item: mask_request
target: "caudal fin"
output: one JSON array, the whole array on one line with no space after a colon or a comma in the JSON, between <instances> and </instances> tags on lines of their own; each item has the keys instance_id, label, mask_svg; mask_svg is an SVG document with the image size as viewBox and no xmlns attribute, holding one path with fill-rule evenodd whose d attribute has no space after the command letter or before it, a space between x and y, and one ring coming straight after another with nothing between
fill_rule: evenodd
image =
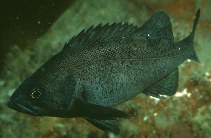
<instances>
[{"instance_id":1,"label":"caudal fin","mask_svg":"<svg viewBox=\"0 0 211 138\"><path fill-rule=\"evenodd\" d=\"M191 31L190 38L191 36L193 41L195 33L197 27L200 15L200 9L198 9L196 13L195 19L194 20L192 32Z\"/></svg>"},{"instance_id":2,"label":"caudal fin","mask_svg":"<svg viewBox=\"0 0 211 138\"><path fill-rule=\"evenodd\" d=\"M198 23L200 15L200 9L198 9L196 13L195 19L193 24L193 28L191 33L190 36L192 38L189 38L193 41L195 34L195 33ZM198 62L199 62L199 60L194 48L193 49L193 54L190 59L195 61Z\"/></svg>"},{"instance_id":3,"label":"caudal fin","mask_svg":"<svg viewBox=\"0 0 211 138\"><path fill-rule=\"evenodd\" d=\"M190 35L183 40L182 39L182 43L188 47L188 50L190 47L192 52L191 57L188 58L197 62L199 62L198 56L197 55L193 46L193 42L195 34L199 19L200 15L200 9L198 9L196 13L195 19L194 20L192 32L191 31Z\"/></svg>"}]
</instances>

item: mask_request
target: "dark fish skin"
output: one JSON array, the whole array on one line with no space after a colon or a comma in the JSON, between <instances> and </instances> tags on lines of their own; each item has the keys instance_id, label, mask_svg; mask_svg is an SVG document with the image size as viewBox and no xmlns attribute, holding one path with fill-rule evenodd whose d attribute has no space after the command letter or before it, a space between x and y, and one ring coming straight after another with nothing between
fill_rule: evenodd
<instances>
[{"instance_id":1,"label":"dark fish skin","mask_svg":"<svg viewBox=\"0 0 211 138\"><path fill-rule=\"evenodd\" d=\"M178 42L174 42L171 24L169 17L165 12L161 11L155 13L140 28L126 23L117 23L93 26L86 30L81 31L78 35L73 37L64 47L63 50L51 58L45 63L34 73L20 85L11 97L8 106L18 111L32 115L39 116L48 116L65 117L69 118L74 117L82 117L97 127L105 131L110 131L118 134L119 131L117 118L125 117L130 118L129 114L110 107L126 102L140 93L160 98L160 95L172 96L176 92L178 84L178 66L188 59L199 61L193 46L194 35L196 30L200 14L200 10L198 10L194 21L192 33L184 39Z\"/></svg>"}]
</instances>

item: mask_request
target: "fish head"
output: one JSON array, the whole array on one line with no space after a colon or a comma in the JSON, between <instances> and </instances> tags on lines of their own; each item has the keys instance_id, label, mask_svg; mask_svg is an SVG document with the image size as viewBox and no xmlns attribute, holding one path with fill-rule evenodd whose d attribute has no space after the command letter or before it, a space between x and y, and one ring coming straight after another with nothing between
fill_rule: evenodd
<instances>
[{"instance_id":1,"label":"fish head","mask_svg":"<svg viewBox=\"0 0 211 138\"><path fill-rule=\"evenodd\" d=\"M40 86L36 84L31 81L31 78L27 78L29 79L24 80L22 84L18 87L10 98L9 103L8 101L8 106L11 108L16 110L17 111L32 115L44 115L46 111L45 110L43 107L43 99L45 96L45 89L44 89Z\"/></svg>"},{"instance_id":2,"label":"fish head","mask_svg":"<svg viewBox=\"0 0 211 138\"><path fill-rule=\"evenodd\" d=\"M48 71L44 73L40 73L39 70L30 77L23 81L21 85L18 87L10 98L9 103L8 101L8 106L13 109L20 112L36 116L49 116L64 117L68 116L69 117L73 116L74 118L74 113L72 109L73 107L72 103L73 99L72 97L75 87L75 81L73 81L70 76L65 76L61 74L56 77L55 78L55 74L48 75ZM70 79L67 80L66 78L70 78Z\"/></svg>"}]
</instances>

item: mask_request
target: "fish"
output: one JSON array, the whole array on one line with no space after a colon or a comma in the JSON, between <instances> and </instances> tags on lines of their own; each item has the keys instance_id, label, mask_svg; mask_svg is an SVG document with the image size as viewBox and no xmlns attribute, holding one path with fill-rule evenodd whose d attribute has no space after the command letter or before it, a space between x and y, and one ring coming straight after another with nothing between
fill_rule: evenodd
<instances>
[{"instance_id":1,"label":"fish","mask_svg":"<svg viewBox=\"0 0 211 138\"><path fill-rule=\"evenodd\" d=\"M198 9L195 16L192 30L189 35L180 41L175 43L170 18L165 11L157 11L140 27L131 24L125 23L100 24L83 30L77 35L72 37L64 46L62 50L47 61L30 76L24 80L11 96L8 103L8 107L20 112L34 116L44 116L66 118L74 118L79 117L83 118L98 128L106 132L112 132L115 134L120 134L119 121L122 118L130 119L132 115L114 107L129 100L143 92L145 95L160 98L162 95L171 96L175 94L178 86L178 66L188 59L199 62L199 60L193 45L194 38L200 15L200 9Z\"/></svg>"}]
</instances>

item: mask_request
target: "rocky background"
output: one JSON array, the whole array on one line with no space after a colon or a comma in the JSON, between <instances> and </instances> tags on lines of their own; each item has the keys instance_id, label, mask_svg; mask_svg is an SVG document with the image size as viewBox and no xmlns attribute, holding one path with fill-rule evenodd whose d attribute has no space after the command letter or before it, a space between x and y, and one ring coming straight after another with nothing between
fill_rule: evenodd
<instances>
[{"instance_id":1,"label":"rocky background","mask_svg":"<svg viewBox=\"0 0 211 138\"><path fill-rule=\"evenodd\" d=\"M207 138L211 136L211 67L211 38L211 15L211 1L207 0L168 0L170 1L162 0L158 1L154 0L76 0L70 2L68 7L64 11L51 25L49 29L30 43L11 44L11 49L4 60L5 65L1 72L0 83L0 138L46 138L50 137L55 138L146 138L152 138L156 137L169 138L187 138L200 137ZM180 67L179 88L174 96L159 100L140 94L133 99L117 107L127 112L131 113L134 117L130 120L124 119L120 120L121 135L114 135L110 133L105 133L97 129L82 119L78 118L65 119L49 117L35 117L23 114L10 109L6 106L8 99L21 82L41 65L50 57L61 50L64 44L70 40L72 36L77 34L83 29L92 25L96 25L100 23L127 22L140 26L156 11L163 10L168 13L172 22L174 36L176 41L181 40L190 33L195 13L198 8L201 8L201 16L194 43L198 55L201 63L196 63L192 61L186 61ZM0 51L4 50L2 45Z\"/></svg>"}]
</instances>

